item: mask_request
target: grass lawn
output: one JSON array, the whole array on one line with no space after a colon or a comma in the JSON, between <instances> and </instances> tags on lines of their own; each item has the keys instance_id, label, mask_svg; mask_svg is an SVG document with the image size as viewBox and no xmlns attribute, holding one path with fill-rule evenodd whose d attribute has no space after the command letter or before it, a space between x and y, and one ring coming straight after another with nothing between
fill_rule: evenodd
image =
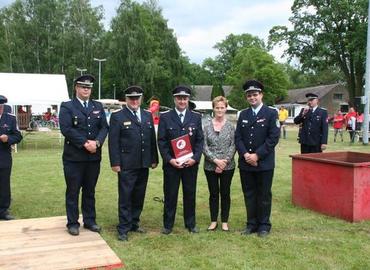
<instances>
[{"instance_id":1,"label":"grass lawn","mask_svg":"<svg viewBox=\"0 0 370 270\"><path fill-rule=\"evenodd\" d=\"M221 231L207 232L206 229L209 224L208 191L205 176L201 165L198 176L197 197L197 224L201 231L198 235L189 234L184 228L182 214L182 195L179 196L178 210L173 234L167 236L161 235L163 204L152 199L156 196L163 197L162 188L162 170L160 166L156 170L151 170L141 225L149 231L145 235L129 234L129 242L117 241L116 227L118 221L117 212L117 175L110 170L107 148L105 143L101 172L96 191L97 221L103 228L102 236L123 261L127 269L187 269L370 269L370 222L351 223L296 207L291 204L291 161L289 154L299 153L299 145L296 141L297 130L292 128L288 131L288 140L282 140L276 148L276 167L273 185L272 232L269 237L262 239L255 235L247 237L240 235L240 230L245 226L246 214L238 169L232 183L232 200L229 224L232 231L227 233ZM32 218L65 215L65 207L64 203L65 185L61 161L62 147L58 133L39 133L27 134L14 157L12 179L12 201L11 212L18 218ZM359 143L350 145L348 133L344 134L346 142L334 144L331 132L327 151L345 150L370 152L370 146L364 146Z\"/></svg>"}]
</instances>

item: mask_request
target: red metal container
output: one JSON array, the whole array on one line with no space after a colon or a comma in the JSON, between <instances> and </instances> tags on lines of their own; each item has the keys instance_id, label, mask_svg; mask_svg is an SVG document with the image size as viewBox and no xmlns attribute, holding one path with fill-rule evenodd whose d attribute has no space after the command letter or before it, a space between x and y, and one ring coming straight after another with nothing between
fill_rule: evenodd
<instances>
[{"instance_id":1,"label":"red metal container","mask_svg":"<svg viewBox=\"0 0 370 270\"><path fill-rule=\"evenodd\" d=\"M293 204L325 214L347 220L353 222L370 219L370 154L357 152L329 152L325 153L319 153L291 155L292 159L292 200Z\"/></svg>"}]
</instances>

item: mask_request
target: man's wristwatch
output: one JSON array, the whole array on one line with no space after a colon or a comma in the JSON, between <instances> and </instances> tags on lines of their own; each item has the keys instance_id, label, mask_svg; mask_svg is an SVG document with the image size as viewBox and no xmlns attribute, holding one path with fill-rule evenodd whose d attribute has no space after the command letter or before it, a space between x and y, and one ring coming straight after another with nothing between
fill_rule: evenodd
<instances>
[{"instance_id":1,"label":"man's wristwatch","mask_svg":"<svg viewBox=\"0 0 370 270\"><path fill-rule=\"evenodd\" d=\"M96 142L96 147L99 148L100 148L101 144L100 144L99 140L94 141Z\"/></svg>"}]
</instances>

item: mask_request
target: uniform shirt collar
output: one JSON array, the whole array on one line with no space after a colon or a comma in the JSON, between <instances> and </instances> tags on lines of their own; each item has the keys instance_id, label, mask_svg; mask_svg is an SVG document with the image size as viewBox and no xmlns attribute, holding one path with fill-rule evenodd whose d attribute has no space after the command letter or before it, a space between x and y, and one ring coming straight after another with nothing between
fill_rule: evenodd
<instances>
[{"instance_id":1,"label":"uniform shirt collar","mask_svg":"<svg viewBox=\"0 0 370 270\"><path fill-rule=\"evenodd\" d=\"M86 102L88 108L89 100L84 101L81 99L77 97L76 97L79 102L81 103L82 107L84 107L84 102Z\"/></svg>"},{"instance_id":2,"label":"uniform shirt collar","mask_svg":"<svg viewBox=\"0 0 370 270\"><path fill-rule=\"evenodd\" d=\"M136 112L137 117L140 119L141 119L140 107L139 107ZM127 106L127 108L134 116L134 111L130 108Z\"/></svg>"},{"instance_id":3,"label":"uniform shirt collar","mask_svg":"<svg viewBox=\"0 0 370 270\"><path fill-rule=\"evenodd\" d=\"M312 108L312 112L316 112L314 111L319 107L317 106L316 106Z\"/></svg>"},{"instance_id":4,"label":"uniform shirt collar","mask_svg":"<svg viewBox=\"0 0 370 270\"><path fill-rule=\"evenodd\" d=\"M257 115L261 108L262 108L263 104L261 101L261 103L257 108L253 108L252 106L252 111Z\"/></svg>"},{"instance_id":5,"label":"uniform shirt collar","mask_svg":"<svg viewBox=\"0 0 370 270\"><path fill-rule=\"evenodd\" d=\"M175 110L177 114L178 115L183 114L183 118L185 115L187 110L185 108L185 110L181 112L176 108L175 109Z\"/></svg>"}]
</instances>

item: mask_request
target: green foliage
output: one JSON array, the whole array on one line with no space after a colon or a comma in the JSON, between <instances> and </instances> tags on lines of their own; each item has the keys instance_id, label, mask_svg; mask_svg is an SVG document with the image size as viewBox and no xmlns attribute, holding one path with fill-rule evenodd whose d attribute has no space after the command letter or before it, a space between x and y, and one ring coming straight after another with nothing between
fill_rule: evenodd
<instances>
[{"instance_id":1,"label":"green foliage","mask_svg":"<svg viewBox=\"0 0 370 270\"><path fill-rule=\"evenodd\" d=\"M349 89L351 98L362 94L363 80L363 76L365 72L365 63L366 41L368 4L368 0L355 0L351 1L345 0L330 1L324 0L295 0L292 9L293 16L289 19L293 26L293 30L288 30L287 26L275 26L270 31L269 42L269 46L273 46L278 45L284 42L288 44L288 48L285 53L292 58L297 56L304 70L309 70L320 71L334 69L339 69L346 81Z\"/></svg>"},{"instance_id":2,"label":"green foliage","mask_svg":"<svg viewBox=\"0 0 370 270\"><path fill-rule=\"evenodd\" d=\"M108 47L107 76L111 81L115 81L119 87L125 88L130 85L137 84L141 85L145 90L144 94L146 99L156 94L163 105L167 105L171 103L172 97L168 94L172 88L183 80L182 74L183 68L182 63L181 52L172 30L168 28L167 23L155 1L149 1L141 4L128 0L123 0L119 6L117 15L112 21L111 26L112 30L109 34Z\"/></svg>"},{"instance_id":3,"label":"green foliage","mask_svg":"<svg viewBox=\"0 0 370 270\"><path fill-rule=\"evenodd\" d=\"M238 35L230 34L222 41L217 43L214 48L218 50L220 54L213 59L209 58L205 59L203 63L203 67L210 71L214 78L214 83L223 85L225 81L225 77L227 72L232 68L232 64L235 57L241 49L245 48L254 47L262 49L266 49L264 43L260 38L248 34L244 34Z\"/></svg>"},{"instance_id":4,"label":"green foliage","mask_svg":"<svg viewBox=\"0 0 370 270\"><path fill-rule=\"evenodd\" d=\"M275 104L276 100L283 98L286 94L289 83L286 73L282 65L275 62L274 58L264 50L259 48L254 47L252 48L245 48L240 50L235 57L232 65L232 69L227 73L226 83L234 86L234 87L229 96L230 105L235 108L239 109L239 110L246 107L246 102L244 98L244 93L242 90L242 86L245 81L249 79L256 79L262 82L265 85L263 102L269 105Z\"/></svg>"},{"instance_id":5,"label":"green foliage","mask_svg":"<svg viewBox=\"0 0 370 270\"><path fill-rule=\"evenodd\" d=\"M294 89L320 85L321 84L332 84L337 83L343 81L343 76L339 69L329 69L323 70L319 72L307 72L295 68L288 64L284 64L284 68L289 78L289 85L288 89Z\"/></svg>"},{"instance_id":6,"label":"green foliage","mask_svg":"<svg viewBox=\"0 0 370 270\"><path fill-rule=\"evenodd\" d=\"M194 63L190 63L189 57L183 56L182 57L183 75L184 79L183 82L188 85L209 85L213 83L213 77L210 71L199 65Z\"/></svg>"},{"instance_id":7,"label":"green foliage","mask_svg":"<svg viewBox=\"0 0 370 270\"><path fill-rule=\"evenodd\" d=\"M215 97L220 96L225 96L224 91L222 87L222 85L218 84L217 85L213 85L212 91L211 94L211 99L212 101Z\"/></svg>"}]
</instances>

